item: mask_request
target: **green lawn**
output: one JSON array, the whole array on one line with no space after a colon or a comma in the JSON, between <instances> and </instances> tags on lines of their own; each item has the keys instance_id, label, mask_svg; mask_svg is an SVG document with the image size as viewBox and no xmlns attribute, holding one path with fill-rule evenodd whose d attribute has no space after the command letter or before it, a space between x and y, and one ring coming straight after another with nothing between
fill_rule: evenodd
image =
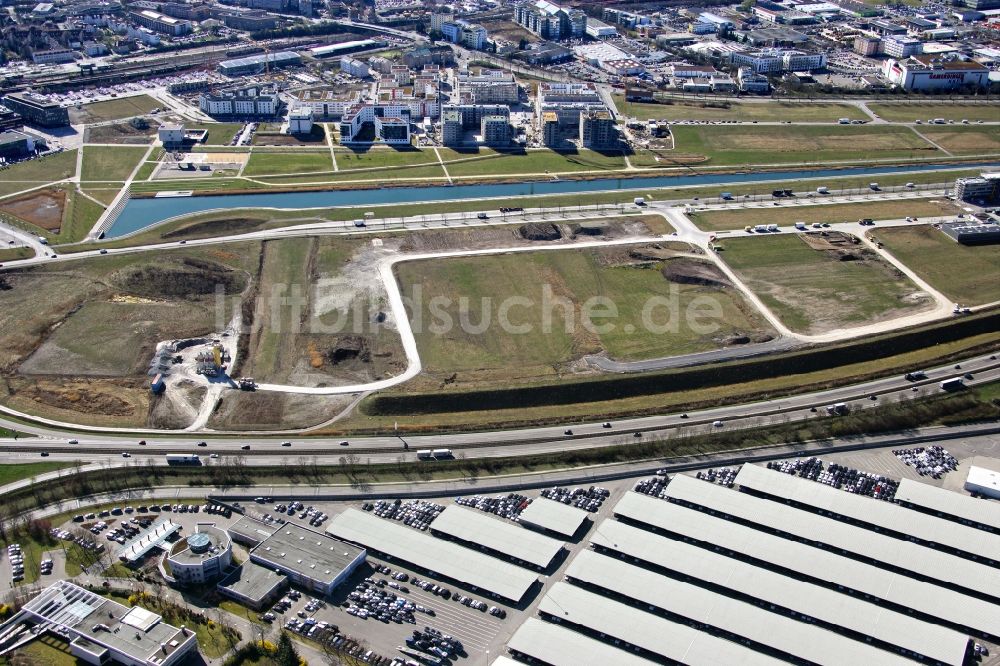
<instances>
[{"instance_id":1,"label":"green lawn","mask_svg":"<svg viewBox=\"0 0 1000 666\"><path fill-rule=\"evenodd\" d=\"M81 181L124 181L132 172L148 148L142 147L116 146L88 146L84 149L81 171Z\"/></svg>"},{"instance_id":2,"label":"green lawn","mask_svg":"<svg viewBox=\"0 0 1000 666\"><path fill-rule=\"evenodd\" d=\"M19 163L0 171L0 196L8 195L46 183L71 177L75 174L76 168L77 151L74 149Z\"/></svg>"},{"instance_id":3,"label":"green lawn","mask_svg":"<svg viewBox=\"0 0 1000 666\"><path fill-rule=\"evenodd\" d=\"M48 634L43 637L32 642L14 653L20 658L26 659L31 666L85 666L86 662L78 659L71 654L68 643L58 640ZM3 658L0 663L4 664L17 663L23 663L19 661L12 662L9 658Z\"/></svg>"},{"instance_id":4,"label":"green lawn","mask_svg":"<svg viewBox=\"0 0 1000 666\"><path fill-rule=\"evenodd\" d=\"M1000 154L1000 126L962 126L938 126L919 128L921 133L953 154L959 155Z\"/></svg>"},{"instance_id":5,"label":"green lawn","mask_svg":"<svg viewBox=\"0 0 1000 666\"><path fill-rule=\"evenodd\" d=\"M67 198L67 203L63 218L63 225L58 236L49 239L61 243L75 242L83 239L96 223L106 208L72 190Z\"/></svg>"},{"instance_id":6,"label":"green lawn","mask_svg":"<svg viewBox=\"0 0 1000 666\"><path fill-rule=\"evenodd\" d=\"M799 234L776 234L771 236L731 238L724 241L722 257L742 278L745 282L790 329L801 333L816 334L840 328L862 325L911 313L930 305L929 299L916 297L918 288L870 250L848 243L842 249L820 250L812 249ZM841 260L845 252L857 260Z\"/></svg>"},{"instance_id":7,"label":"green lawn","mask_svg":"<svg viewBox=\"0 0 1000 666\"><path fill-rule=\"evenodd\" d=\"M338 147L335 152L338 168L342 171L346 170L409 166L433 163L438 161L433 150L426 150L413 147L396 148L386 147L373 147L369 149L352 149L344 147Z\"/></svg>"},{"instance_id":8,"label":"green lawn","mask_svg":"<svg viewBox=\"0 0 1000 666\"><path fill-rule=\"evenodd\" d=\"M90 567L99 561L100 555L92 551L87 550L76 543L67 543L65 548L66 558L65 571L67 576L74 577L82 574L84 570Z\"/></svg>"},{"instance_id":9,"label":"green lawn","mask_svg":"<svg viewBox=\"0 0 1000 666\"><path fill-rule=\"evenodd\" d=\"M792 225L799 221L810 223L818 222L822 223L853 222L866 217L876 220L904 218L908 216L920 217L949 215L959 212L958 207L944 199L890 200L828 205L784 205L779 207L743 209L735 208L731 210L698 212L688 216L704 231L734 230L757 224L774 223L781 225Z\"/></svg>"},{"instance_id":10,"label":"green lawn","mask_svg":"<svg viewBox=\"0 0 1000 666\"><path fill-rule=\"evenodd\" d=\"M105 186L94 188L87 188L82 190L91 197L103 203L105 207L112 203L120 191L124 183L110 183Z\"/></svg>"},{"instance_id":11,"label":"green lawn","mask_svg":"<svg viewBox=\"0 0 1000 666\"><path fill-rule=\"evenodd\" d=\"M669 103L641 103L625 102L623 95L615 95L615 104L620 114L642 120L727 120L750 121L835 122L840 118L868 119L867 115L853 105L833 103L801 103L772 101L764 102L747 102L707 101L672 99Z\"/></svg>"},{"instance_id":12,"label":"green lawn","mask_svg":"<svg viewBox=\"0 0 1000 666\"><path fill-rule=\"evenodd\" d=\"M1000 300L1000 245L965 246L957 243L941 231L930 226L921 226L875 229L876 237L885 243L885 248L934 287L950 298L965 305L976 305Z\"/></svg>"},{"instance_id":13,"label":"green lawn","mask_svg":"<svg viewBox=\"0 0 1000 666\"><path fill-rule=\"evenodd\" d=\"M11 261L30 258L34 256L32 251L29 248L22 247L11 249L0 249L0 263L7 261Z\"/></svg>"},{"instance_id":14,"label":"green lawn","mask_svg":"<svg viewBox=\"0 0 1000 666\"><path fill-rule=\"evenodd\" d=\"M189 124L185 123L185 129L190 130L208 130L208 135L203 145L210 146L224 146L228 145L235 135L243 126L241 123L207 123Z\"/></svg>"},{"instance_id":15,"label":"green lawn","mask_svg":"<svg viewBox=\"0 0 1000 666\"><path fill-rule=\"evenodd\" d=\"M548 173L556 174L589 171L611 171L622 170L626 167L622 154L606 154L589 150L559 152L546 149L533 149L526 152L496 152L495 156L446 164L449 174L454 177L471 176L539 174ZM442 152L442 159L450 159Z\"/></svg>"},{"instance_id":16,"label":"green lawn","mask_svg":"<svg viewBox=\"0 0 1000 666\"><path fill-rule=\"evenodd\" d=\"M895 158L945 157L942 153L905 127L853 126L826 126L675 126L673 130L677 151L688 154L703 154L709 156L709 165L776 164L815 163L833 161L861 161Z\"/></svg>"},{"instance_id":17,"label":"green lawn","mask_svg":"<svg viewBox=\"0 0 1000 666\"><path fill-rule=\"evenodd\" d=\"M0 486L8 484L25 479L29 479L39 475L73 466L73 463L63 462L37 462L33 463L26 463L8 464L0 465ZM0 433L0 437L12 437L12 432L5 429Z\"/></svg>"},{"instance_id":18,"label":"green lawn","mask_svg":"<svg viewBox=\"0 0 1000 666\"><path fill-rule=\"evenodd\" d=\"M1000 117L1000 104L996 103L988 104L970 104L953 101L944 103L868 103L868 108L883 119L893 122L912 122L919 119L924 122L937 118L942 118L959 122L963 119L967 119L973 122L979 120L996 122Z\"/></svg>"},{"instance_id":19,"label":"green lawn","mask_svg":"<svg viewBox=\"0 0 1000 666\"><path fill-rule=\"evenodd\" d=\"M439 164L426 164L393 168L368 170L364 169L318 173L310 175L268 176L257 178L262 182L275 186L300 184L354 182L368 181L381 183L394 181L398 179L445 179L445 172Z\"/></svg>"},{"instance_id":20,"label":"green lawn","mask_svg":"<svg viewBox=\"0 0 1000 666\"><path fill-rule=\"evenodd\" d=\"M121 119L149 113L153 109L163 105L147 95L138 95L83 105L81 109L72 113L79 113L81 122L90 123L95 123Z\"/></svg>"},{"instance_id":21,"label":"green lawn","mask_svg":"<svg viewBox=\"0 0 1000 666\"><path fill-rule=\"evenodd\" d=\"M630 261L627 250L562 250L402 263L396 270L405 295L409 295L417 284L422 291L421 309L414 316L414 326L425 369L432 374L460 373L459 381L477 381L485 378L518 380L558 375L576 358L605 351L615 359L641 359L715 349L721 339L736 332L751 333L760 329L760 322L730 289L670 283L660 272L663 263ZM723 315L713 331L698 330L684 314L693 301L700 305L707 301ZM586 303L597 305L609 301L617 311L617 316L592 320L592 326L583 314ZM679 315L671 318L659 299L675 299ZM676 330L660 329L669 321L677 324ZM511 326L503 325L504 311Z\"/></svg>"},{"instance_id":22,"label":"green lawn","mask_svg":"<svg viewBox=\"0 0 1000 666\"><path fill-rule=\"evenodd\" d=\"M133 182L138 181L145 181L151 176L158 163L154 161L145 161L139 169Z\"/></svg>"},{"instance_id":23,"label":"green lawn","mask_svg":"<svg viewBox=\"0 0 1000 666\"><path fill-rule=\"evenodd\" d=\"M265 174L282 174L316 172L333 173L332 162L329 151L317 152L308 152L302 151L288 152L256 151L251 154L249 161L243 171L243 176L253 176Z\"/></svg>"}]
</instances>

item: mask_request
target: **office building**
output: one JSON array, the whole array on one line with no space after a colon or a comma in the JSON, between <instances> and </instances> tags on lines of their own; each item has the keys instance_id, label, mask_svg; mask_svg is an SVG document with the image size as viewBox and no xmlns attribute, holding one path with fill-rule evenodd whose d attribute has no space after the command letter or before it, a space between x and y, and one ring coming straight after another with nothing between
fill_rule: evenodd
<instances>
[{"instance_id":1,"label":"office building","mask_svg":"<svg viewBox=\"0 0 1000 666\"><path fill-rule=\"evenodd\" d=\"M878 55L881 51L882 42L880 38L863 35L857 35L853 42L853 48L854 52L867 57Z\"/></svg>"},{"instance_id":2,"label":"office building","mask_svg":"<svg viewBox=\"0 0 1000 666\"><path fill-rule=\"evenodd\" d=\"M358 104L346 111L340 122L341 143L371 144L376 143L383 143L395 145L406 145L410 143L410 128L411 114L408 106L395 104Z\"/></svg>"},{"instance_id":3,"label":"office building","mask_svg":"<svg viewBox=\"0 0 1000 666\"><path fill-rule=\"evenodd\" d=\"M957 178L955 183L954 194L956 200L972 202L977 201L989 201L1000 195L1000 173L984 173L978 177L965 177Z\"/></svg>"},{"instance_id":4,"label":"office building","mask_svg":"<svg viewBox=\"0 0 1000 666\"><path fill-rule=\"evenodd\" d=\"M183 125L179 123L168 123L161 124L157 130L159 139L164 146L180 146L184 143L185 137L185 129Z\"/></svg>"},{"instance_id":5,"label":"office building","mask_svg":"<svg viewBox=\"0 0 1000 666\"><path fill-rule=\"evenodd\" d=\"M232 544L229 535L223 530L211 525L199 525L196 532L185 538L180 539L171 546L166 561L167 572L178 585L202 585L219 579L229 569L232 562Z\"/></svg>"},{"instance_id":6,"label":"office building","mask_svg":"<svg viewBox=\"0 0 1000 666\"><path fill-rule=\"evenodd\" d=\"M0 132L0 157L9 160L17 160L32 155L38 150L45 147L45 141L39 137L26 132L15 130L7 130Z\"/></svg>"},{"instance_id":7,"label":"office building","mask_svg":"<svg viewBox=\"0 0 1000 666\"><path fill-rule=\"evenodd\" d=\"M366 551L340 540L291 523L285 523L250 552L250 560L263 567L283 573L294 583L319 594L328 595L349 576L366 558Z\"/></svg>"},{"instance_id":8,"label":"office building","mask_svg":"<svg viewBox=\"0 0 1000 666\"><path fill-rule=\"evenodd\" d=\"M922 52L922 42L918 39L912 37L902 36L888 37L882 41L882 50L885 55L895 58L907 58L912 55L918 54Z\"/></svg>"},{"instance_id":9,"label":"office building","mask_svg":"<svg viewBox=\"0 0 1000 666\"><path fill-rule=\"evenodd\" d=\"M740 90L744 92L765 93L769 92L770 86L769 80L765 76L755 73L750 67L742 67L738 69L737 80Z\"/></svg>"},{"instance_id":10,"label":"office building","mask_svg":"<svg viewBox=\"0 0 1000 666\"><path fill-rule=\"evenodd\" d=\"M10 93L3 98L4 105L18 114L28 122L45 127L57 127L69 125L68 111L57 102L52 102L30 92Z\"/></svg>"},{"instance_id":11,"label":"office building","mask_svg":"<svg viewBox=\"0 0 1000 666\"><path fill-rule=\"evenodd\" d=\"M313 111L311 107L302 105L295 108L289 112L288 121L288 130L290 134L297 135L307 135L311 133L313 129Z\"/></svg>"}]
</instances>

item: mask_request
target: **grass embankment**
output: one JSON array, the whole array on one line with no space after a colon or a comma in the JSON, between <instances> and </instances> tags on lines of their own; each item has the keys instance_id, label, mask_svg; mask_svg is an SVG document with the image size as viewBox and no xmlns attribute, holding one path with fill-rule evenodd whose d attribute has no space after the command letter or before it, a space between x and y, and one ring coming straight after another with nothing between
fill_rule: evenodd
<instances>
[{"instance_id":1,"label":"grass embankment","mask_svg":"<svg viewBox=\"0 0 1000 666\"><path fill-rule=\"evenodd\" d=\"M745 283L785 325L796 332L813 334L890 319L931 307L933 303L928 297L920 295L918 287L870 249L845 242L836 248L816 249L807 244L801 234L788 234L753 238L749 236L724 240L723 260L737 272ZM818 243L834 236L822 237L817 235Z\"/></svg>"},{"instance_id":2,"label":"grass embankment","mask_svg":"<svg viewBox=\"0 0 1000 666\"><path fill-rule=\"evenodd\" d=\"M937 118L959 121L966 119L973 121L979 120L996 122L1000 114L1000 104L972 104L952 101L941 103L902 102L894 103L867 103L868 108L874 113L889 122L912 122L919 119L923 122Z\"/></svg>"},{"instance_id":3,"label":"grass embankment","mask_svg":"<svg viewBox=\"0 0 1000 666\"><path fill-rule=\"evenodd\" d=\"M37 462L35 463L0 464L0 486L5 485L26 479L31 479L42 474L74 466L71 462ZM12 431L0 428L0 437L13 437Z\"/></svg>"},{"instance_id":4,"label":"grass embankment","mask_svg":"<svg viewBox=\"0 0 1000 666\"><path fill-rule=\"evenodd\" d=\"M906 127L894 126L798 126L676 126L672 127L676 150L688 154L707 154L711 166L735 165L812 164L839 161L863 161L888 160L896 158L915 159L926 157L947 157L943 153Z\"/></svg>"},{"instance_id":5,"label":"grass embankment","mask_svg":"<svg viewBox=\"0 0 1000 666\"><path fill-rule=\"evenodd\" d=\"M1000 153L1000 127L994 126L934 126L921 128L920 133L954 155L972 155L995 154Z\"/></svg>"},{"instance_id":6,"label":"grass embankment","mask_svg":"<svg viewBox=\"0 0 1000 666\"><path fill-rule=\"evenodd\" d=\"M72 177L76 171L77 150L74 149L19 163L9 167L1 172L0 183L0 197L12 194L48 183Z\"/></svg>"},{"instance_id":7,"label":"grass embankment","mask_svg":"<svg viewBox=\"0 0 1000 666\"><path fill-rule=\"evenodd\" d=\"M19 248L7 249L0 249L0 263L7 261L13 261L31 258L35 255L30 249L23 247L17 247Z\"/></svg>"},{"instance_id":8,"label":"grass embankment","mask_svg":"<svg viewBox=\"0 0 1000 666\"><path fill-rule=\"evenodd\" d=\"M806 122L836 122L841 118L865 120L869 117L854 105L822 102L806 103L773 101L757 102L739 102L724 100L689 100L664 98L661 103L644 103L626 102L623 95L614 95L616 106L620 114L642 120L723 120L772 122L777 121Z\"/></svg>"},{"instance_id":9,"label":"grass embankment","mask_svg":"<svg viewBox=\"0 0 1000 666\"><path fill-rule=\"evenodd\" d=\"M272 151L256 151L252 153L242 173L246 176L254 176L270 174L311 173L329 176L333 174L333 166L330 151L325 149L320 152L300 150L284 152Z\"/></svg>"},{"instance_id":10,"label":"grass embankment","mask_svg":"<svg viewBox=\"0 0 1000 666\"><path fill-rule=\"evenodd\" d=\"M492 155L479 159L458 161L449 164L447 158L461 159L462 153L452 152L446 157L442 154L451 177L558 173L568 173L588 171L622 171L625 167L624 158L620 152L604 153L590 150L568 151L557 151L545 149L533 149L519 152L497 151Z\"/></svg>"},{"instance_id":11,"label":"grass embankment","mask_svg":"<svg viewBox=\"0 0 1000 666\"><path fill-rule=\"evenodd\" d=\"M81 182L94 181L104 181L121 182L128 178L148 149L144 147L114 146L85 146L83 150L83 157L80 176Z\"/></svg>"},{"instance_id":12,"label":"grass embankment","mask_svg":"<svg viewBox=\"0 0 1000 666\"><path fill-rule=\"evenodd\" d=\"M706 231L737 230L749 225L776 223L780 225L792 225L796 222L821 223L855 222L862 218L871 218L875 220L900 219L910 216L919 218L950 215L959 212L959 207L941 198L929 199L872 201L826 205L807 205L805 200L802 205L786 204L780 207L745 209L736 208L729 210L700 212L688 215L699 228Z\"/></svg>"},{"instance_id":13,"label":"grass embankment","mask_svg":"<svg viewBox=\"0 0 1000 666\"><path fill-rule=\"evenodd\" d=\"M1000 281L996 280L1000 272L1000 245L967 246L957 243L938 229L927 225L876 229L873 236L885 244L885 248L929 283L933 287L950 298L964 305L976 305L1000 301Z\"/></svg>"}]
</instances>

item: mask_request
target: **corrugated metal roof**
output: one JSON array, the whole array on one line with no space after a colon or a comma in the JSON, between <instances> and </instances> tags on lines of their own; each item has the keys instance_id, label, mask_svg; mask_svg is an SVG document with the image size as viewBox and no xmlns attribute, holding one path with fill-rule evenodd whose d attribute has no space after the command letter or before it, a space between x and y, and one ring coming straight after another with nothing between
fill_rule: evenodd
<instances>
[{"instance_id":1,"label":"corrugated metal roof","mask_svg":"<svg viewBox=\"0 0 1000 666\"><path fill-rule=\"evenodd\" d=\"M781 497L883 528L907 534L927 542L945 545L976 556L993 559L1000 558L1000 536L917 512L895 504L847 492L809 480L754 465L744 464L736 479L738 485Z\"/></svg>"},{"instance_id":2,"label":"corrugated metal roof","mask_svg":"<svg viewBox=\"0 0 1000 666\"><path fill-rule=\"evenodd\" d=\"M490 549L542 568L546 568L563 548L564 544L557 540L526 529L515 524L498 519L477 510L457 505L450 505L431 523L430 530L484 546Z\"/></svg>"},{"instance_id":3,"label":"corrugated metal roof","mask_svg":"<svg viewBox=\"0 0 1000 666\"><path fill-rule=\"evenodd\" d=\"M659 536L617 521L605 520L595 531L591 542L641 560L699 580L714 584L749 596L880 640L938 661L959 666L963 663L969 638L964 634L877 606L862 599L793 578L683 542ZM570 566L567 575L573 576L579 567L600 556L595 553L581 553ZM615 567L608 567L603 580L617 575ZM592 566L607 565L604 558ZM603 584L601 580L593 580L597 584ZM579 564L586 554L584 564Z\"/></svg>"},{"instance_id":4,"label":"corrugated metal roof","mask_svg":"<svg viewBox=\"0 0 1000 666\"><path fill-rule=\"evenodd\" d=\"M783 503L738 492L679 474L666 488L667 496L686 501L794 535L807 540L824 544L951 583L970 590L986 589L1000 591L1000 570L950 554L811 512L798 509ZM921 515L914 511L897 507L911 514ZM873 499L869 503L876 506L880 503ZM815 481L807 482L819 486Z\"/></svg>"},{"instance_id":5,"label":"corrugated metal roof","mask_svg":"<svg viewBox=\"0 0 1000 666\"><path fill-rule=\"evenodd\" d=\"M554 585L540 603L539 610L568 622L586 627L676 661L693 666L714 666L722 664L773 666L784 662L736 643L713 636L681 623L677 623L564 582L559 582ZM644 581L650 583L654 590L670 587L673 581L592 552L585 551L580 553L571 566L584 578L598 578L613 589L631 596ZM652 591L643 600L655 606L672 605L678 602L677 598L662 599ZM620 583L628 592L612 579L597 573L604 564L624 578Z\"/></svg>"},{"instance_id":6,"label":"corrugated metal roof","mask_svg":"<svg viewBox=\"0 0 1000 666\"><path fill-rule=\"evenodd\" d=\"M542 497L535 500L520 513L520 521L524 524L528 523L568 537L572 537L588 517L588 512L581 509Z\"/></svg>"},{"instance_id":7,"label":"corrugated metal roof","mask_svg":"<svg viewBox=\"0 0 1000 666\"><path fill-rule=\"evenodd\" d=\"M981 524L1000 530L1000 502L980 499L909 479L902 479L895 496L898 501L906 502L967 521Z\"/></svg>"},{"instance_id":8,"label":"corrugated metal roof","mask_svg":"<svg viewBox=\"0 0 1000 666\"><path fill-rule=\"evenodd\" d=\"M496 594L517 603L537 580L537 575L527 570L450 542L353 508L349 508L333 518L327 528L327 532L341 539L360 544L437 573Z\"/></svg>"},{"instance_id":9,"label":"corrugated metal roof","mask_svg":"<svg viewBox=\"0 0 1000 666\"><path fill-rule=\"evenodd\" d=\"M796 541L787 539L672 503L631 492L626 494L614 509L616 514L696 540L721 547L804 575L814 579L853 590L924 613L961 626L995 635L1000 634L1000 607L970 596L892 572ZM708 482L696 481L710 487Z\"/></svg>"},{"instance_id":10,"label":"corrugated metal roof","mask_svg":"<svg viewBox=\"0 0 1000 666\"><path fill-rule=\"evenodd\" d=\"M655 663L632 654L615 648L569 629L534 618L528 618L512 637L508 643L508 648L532 657L553 666L650 666Z\"/></svg>"}]
</instances>

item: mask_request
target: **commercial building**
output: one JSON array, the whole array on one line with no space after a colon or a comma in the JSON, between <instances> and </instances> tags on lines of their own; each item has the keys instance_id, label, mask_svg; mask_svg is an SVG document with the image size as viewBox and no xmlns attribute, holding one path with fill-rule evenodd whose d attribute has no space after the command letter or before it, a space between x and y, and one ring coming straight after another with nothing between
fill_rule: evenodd
<instances>
[{"instance_id":1,"label":"commercial building","mask_svg":"<svg viewBox=\"0 0 1000 666\"><path fill-rule=\"evenodd\" d=\"M518 564L531 566L544 570L549 566L563 549L564 543L551 538L525 529L515 524L496 518L477 510L457 505L450 505L434 520L430 527L432 533L447 536L473 546L509 557Z\"/></svg>"},{"instance_id":2,"label":"commercial building","mask_svg":"<svg viewBox=\"0 0 1000 666\"><path fill-rule=\"evenodd\" d=\"M882 47L882 42L880 38L863 35L857 35L853 42L853 48L854 52L863 56L870 57L878 55L881 51Z\"/></svg>"},{"instance_id":3,"label":"commercial building","mask_svg":"<svg viewBox=\"0 0 1000 666\"><path fill-rule=\"evenodd\" d=\"M299 106L289 111L288 122L288 130L290 134L297 135L307 135L311 133L313 128L313 109L308 106Z\"/></svg>"},{"instance_id":4,"label":"commercial building","mask_svg":"<svg viewBox=\"0 0 1000 666\"><path fill-rule=\"evenodd\" d=\"M557 40L575 38L581 38L586 34L587 16L583 11L575 9L566 9L545 0L538 0L534 2L525 2L514 7L514 21L544 39Z\"/></svg>"},{"instance_id":5,"label":"commercial building","mask_svg":"<svg viewBox=\"0 0 1000 666\"><path fill-rule=\"evenodd\" d=\"M456 78L459 97L463 103L472 104L517 104L520 98L520 89L512 73L501 70L484 70L477 74L473 74L468 71L459 72Z\"/></svg>"},{"instance_id":6,"label":"commercial building","mask_svg":"<svg viewBox=\"0 0 1000 666\"><path fill-rule=\"evenodd\" d=\"M745 92L762 93L767 93L770 89L770 83L766 76L758 74L748 67L742 67L738 69L737 82L741 91Z\"/></svg>"},{"instance_id":7,"label":"commercial building","mask_svg":"<svg viewBox=\"0 0 1000 666\"><path fill-rule=\"evenodd\" d=\"M922 52L922 42L918 39L906 36L893 36L882 39L882 53L893 58L907 58Z\"/></svg>"},{"instance_id":8,"label":"commercial building","mask_svg":"<svg viewBox=\"0 0 1000 666\"><path fill-rule=\"evenodd\" d=\"M216 18L223 21L225 26L236 30L251 31L257 31L274 29L277 25L277 18L261 10L220 9L215 11Z\"/></svg>"},{"instance_id":9,"label":"commercial building","mask_svg":"<svg viewBox=\"0 0 1000 666\"><path fill-rule=\"evenodd\" d=\"M67 638L72 655L94 665L113 663L129 666L171 666L179 663L198 650L195 632L166 624L159 615L140 607L128 607L91 592L68 581L58 581L49 586L27 604L0 628L0 633L5 634L14 627L25 622L52 630Z\"/></svg>"},{"instance_id":10,"label":"commercial building","mask_svg":"<svg viewBox=\"0 0 1000 666\"><path fill-rule=\"evenodd\" d=\"M572 60L574 56L574 51L561 45L551 42L543 42L539 44L530 45L527 50L518 52L516 57L532 65L544 65L557 63Z\"/></svg>"},{"instance_id":11,"label":"commercial building","mask_svg":"<svg viewBox=\"0 0 1000 666\"><path fill-rule=\"evenodd\" d=\"M589 111L580 115L579 122L579 138L582 146L593 150L605 150L612 149L618 146L618 136L615 121L607 111Z\"/></svg>"},{"instance_id":12,"label":"commercial building","mask_svg":"<svg viewBox=\"0 0 1000 666\"><path fill-rule=\"evenodd\" d=\"M398 145L410 144L410 130L411 116L409 107L392 104L359 104L347 109L340 122L340 135L341 143L356 143L363 144L382 143Z\"/></svg>"},{"instance_id":13,"label":"commercial building","mask_svg":"<svg viewBox=\"0 0 1000 666\"><path fill-rule=\"evenodd\" d=\"M68 110L56 102L52 102L48 100L30 92L10 93L3 98L3 104L8 108L18 114L28 122L45 127L57 127L69 125Z\"/></svg>"},{"instance_id":14,"label":"commercial building","mask_svg":"<svg viewBox=\"0 0 1000 666\"><path fill-rule=\"evenodd\" d=\"M905 61L887 60L882 64L882 74L890 83L906 90L935 90L965 88L984 88L988 86L990 70L986 67L973 61L954 60L936 56L923 55L911 57Z\"/></svg>"},{"instance_id":15,"label":"commercial building","mask_svg":"<svg viewBox=\"0 0 1000 666\"><path fill-rule=\"evenodd\" d=\"M617 29L613 26L607 24L597 20L588 18L586 29L586 34L595 39L604 39L616 37L618 33Z\"/></svg>"},{"instance_id":16,"label":"commercial building","mask_svg":"<svg viewBox=\"0 0 1000 666\"><path fill-rule=\"evenodd\" d=\"M317 593L328 595L350 575L366 558L366 551L334 538L291 523L285 523L250 552L250 560L257 564L285 574L294 583Z\"/></svg>"},{"instance_id":17,"label":"commercial building","mask_svg":"<svg viewBox=\"0 0 1000 666\"><path fill-rule=\"evenodd\" d=\"M763 74L796 71L812 71L826 66L827 58L825 53L817 53L813 54L800 51L777 49L763 49L759 51L735 51L730 54L730 62L735 65L750 67L754 72Z\"/></svg>"},{"instance_id":18,"label":"commercial building","mask_svg":"<svg viewBox=\"0 0 1000 666\"><path fill-rule=\"evenodd\" d=\"M251 547L255 547L275 532L278 527L269 525L248 516L242 516L234 523L227 528L227 532L233 541Z\"/></svg>"},{"instance_id":19,"label":"commercial building","mask_svg":"<svg viewBox=\"0 0 1000 666\"><path fill-rule=\"evenodd\" d=\"M326 46L316 47L309 50L312 57L319 58L323 58L333 56L341 56L346 54L385 46L386 42L382 40L368 39L363 39L331 44Z\"/></svg>"},{"instance_id":20,"label":"commercial building","mask_svg":"<svg viewBox=\"0 0 1000 666\"><path fill-rule=\"evenodd\" d=\"M217 584L216 589L221 593L252 609L260 610L277 599L288 586L288 577L270 568L264 567L251 562L245 562L234 570L231 574Z\"/></svg>"},{"instance_id":21,"label":"commercial building","mask_svg":"<svg viewBox=\"0 0 1000 666\"><path fill-rule=\"evenodd\" d=\"M534 500L519 515L520 525L541 531L555 534L567 538L571 538L578 533L583 525L589 523L589 513L581 509L542 497Z\"/></svg>"},{"instance_id":22,"label":"commercial building","mask_svg":"<svg viewBox=\"0 0 1000 666\"><path fill-rule=\"evenodd\" d=\"M14 160L23 158L32 155L38 150L45 146L45 141L39 137L26 132L15 130L8 130L0 132L0 157L9 160Z\"/></svg>"},{"instance_id":23,"label":"commercial building","mask_svg":"<svg viewBox=\"0 0 1000 666\"><path fill-rule=\"evenodd\" d=\"M984 224L977 222L956 222L954 223L943 223L939 226L944 233L957 242L963 245L983 245L1000 243L1000 224Z\"/></svg>"},{"instance_id":24,"label":"commercial building","mask_svg":"<svg viewBox=\"0 0 1000 666\"><path fill-rule=\"evenodd\" d=\"M1000 499L1000 473L994 470L976 466L971 466L968 473L964 488L969 491L976 493L984 497Z\"/></svg>"},{"instance_id":25,"label":"commercial building","mask_svg":"<svg viewBox=\"0 0 1000 666\"><path fill-rule=\"evenodd\" d=\"M370 67L364 62L349 56L343 56L340 61L340 65L341 71L356 78L365 78L371 75Z\"/></svg>"},{"instance_id":26,"label":"commercial building","mask_svg":"<svg viewBox=\"0 0 1000 666\"><path fill-rule=\"evenodd\" d=\"M204 584L217 580L228 570L232 562L232 541L225 531L210 525L199 525L196 532L185 538L180 539L172 545L166 558L169 569L168 573L180 585Z\"/></svg>"},{"instance_id":27,"label":"commercial building","mask_svg":"<svg viewBox=\"0 0 1000 666\"><path fill-rule=\"evenodd\" d=\"M177 123L168 123L161 124L157 131L159 139L164 146L180 146L184 143L185 137L185 130L184 125Z\"/></svg>"},{"instance_id":28,"label":"commercial building","mask_svg":"<svg viewBox=\"0 0 1000 666\"><path fill-rule=\"evenodd\" d=\"M278 93L259 86L250 86L219 91L215 93L205 92L199 95L199 109L214 117L253 118L272 118L277 116L283 105Z\"/></svg>"},{"instance_id":29,"label":"commercial building","mask_svg":"<svg viewBox=\"0 0 1000 666\"><path fill-rule=\"evenodd\" d=\"M1000 196L1000 173L984 173L977 177L961 177L956 179L954 190L954 195L957 200L964 201L990 201Z\"/></svg>"},{"instance_id":30,"label":"commercial building","mask_svg":"<svg viewBox=\"0 0 1000 666\"><path fill-rule=\"evenodd\" d=\"M341 539L362 545L373 551L444 577L466 586L473 586L481 591L518 603L537 581L538 574L479 552L353 508L349 508L329 521L327 532Z\"/></svg>"},{"instance_id":31,"label":"commercial building","mask_svg":"<svg viewBox=\"0 0 1000 666\"><path fill-rule=\"evenodd\" d=\"M181 36L192 32L193 28L191 21L171 17L152 10L145 9L140 11L130 12L129 16L132 21L153 31L173 36Z\"/></svg>"},{"instance_id":32,"label":"commercial building","mask_svg":"<svg viewBox=\"0 0 1000 666\"><path fill-rule=\"evenodd\" d=\"M297 53L289 51L254 55L242 58L222 61L217 68L220 73L233 77L261 73L269 69L273 70L301 64L301 57Z\"/></svg>"}]
</instances>

